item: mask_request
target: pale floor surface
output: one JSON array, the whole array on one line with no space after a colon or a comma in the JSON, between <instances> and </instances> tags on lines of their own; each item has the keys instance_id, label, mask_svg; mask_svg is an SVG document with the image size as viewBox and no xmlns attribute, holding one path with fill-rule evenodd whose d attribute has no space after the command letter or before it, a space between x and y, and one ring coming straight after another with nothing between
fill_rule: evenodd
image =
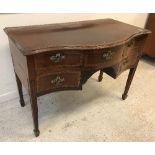
<instances>
[{"instance_id":1,"label":"pale floor surface","mask_svg":"<svg viewBox=\"0 0 155 155\"><path fill-rule=\"evenodd\" d=\"M26 107L21 108L17 99L8 102L0 103L0 141L155 141L155 61L149 62L142 60L139 64L137 71L130 89L128 98L124 101L121 100L121 96L127 79L128 71L124 72L118 79L114 80L105 74L102 83L97 82L98 73L94 74L83 87L83 91L68 91L52 93L38 98L40 131L41 133L39 137L35 138L32 131L33 129L30 104L27 97L25 97L26 103Z\"/></svg>"}]
</instances>

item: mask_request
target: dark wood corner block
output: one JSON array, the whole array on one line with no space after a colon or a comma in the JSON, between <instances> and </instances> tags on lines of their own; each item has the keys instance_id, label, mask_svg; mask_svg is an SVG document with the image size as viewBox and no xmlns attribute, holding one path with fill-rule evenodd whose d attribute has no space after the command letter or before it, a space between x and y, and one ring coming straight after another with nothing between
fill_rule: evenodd
<instances>
[{"instance_id":1,"label":"dark wood corner block","mask_svg":"<svg viewBox=\"0 0 155 155\"><path fill-rule=\"evenodd\" d=\"M70 23L54 24L31 26L13 27L5 28L4 30L8 36L10 47L19 93L21 106L25 106L22 90L22 85L29 90L34 126L34 132L35 136L39 136L38 112L37 97L50 92L66 90L82 90L82 86L95 72L100 71L98 81L102 81L103 73L104 72L114 78L121 74L124 70L130 69L130 70L126 85L125 90L122 96L122 100L126 99L127 95L129 89L137 67L141 54L141 49L145 40L150 32L150 31L111 19L101 19L99 20L83 21Z\"/></svg>"}]
</instances>

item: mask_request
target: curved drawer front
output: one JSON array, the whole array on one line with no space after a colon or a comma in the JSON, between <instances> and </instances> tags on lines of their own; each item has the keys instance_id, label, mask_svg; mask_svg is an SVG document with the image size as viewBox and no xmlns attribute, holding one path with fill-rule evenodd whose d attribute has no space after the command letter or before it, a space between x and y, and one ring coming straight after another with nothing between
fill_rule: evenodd
<instances>
[{"instance_id":1,"label":"curved drawer front","mask_svg":"<svg viewBox=\"0 0 155 155\"><path fill-rule=\"evenodd\" d=\"M79 87L80 83L81 72L79 71L73 72L75 71L68 71L64 72L59 73L61 72L59 72L52 74L44 76L38 77L37 82L37 93L43 92L44 91L60 89L65 88L74 88Z\"/></svg>"},{"instance_id":2,"label":"curved drawer front","mask_svg":"<svg viewBox=\"0 0 155 155\"><path fill-rule=\"evenodd\" d=\"M52 70L54 70L64 67L76 67L81 66L82 62L82 54L78 52L71 51L67 52L66 50L66 52L62 51L57 51L59 52L50 52L45 54L41 54L35 55L35 65L37 73L40 74L50 70L52 67Z\"/></svg>"},{"instance_id":3,"label":"curved drawer front","mask_svg":"<svg viewBox=\"0 0 155 155\"><path fill-rule=\"evenodd\" d=\"M141 54L141 49L140 51L141 45L141 41L139 41L139 38L135 38L137 39L133 39L127 43L125 45L122 59L118 66L118 70L117 75L121 74L124 71L128 69L132 68L136 65L137 61L139 58Z\"/></svg>"},{"instance_id":4,"label":"curved drawer front","mask_svg":"<svg viewBox=\"0 0 155 155\"><path fill-rule=\"evenodd\" d=\"M135 48L135 49L127 51L129 52L127 56L124 56L124 57L120 63L119 66L119 73L118 74L122 73L124 71L133 67L134 67L134 64L135 66L138 59L139 55L138 49Z\"/></svg>"},{"instance_id":5,"label":"curved drawer front","mask_svg":"<svg viewBox=\"0 0 155 155\"><path fill-rule=\"evenodd\" d=\"M125 46L123 54L123 58L125 58L129 56L133 56L134 58L134 55L136 60L137 56L139 56L141 54L140 47L141 47L141 43L138 39L138 38L135 39L133 39L126 43Z\"/></svg>"},{"instance_id":6,"label":"curved drawer front","mask_svg":"<svg viewBox=\"0 0 155 155\"><path fill-rule=\"evenodd\" d=\"M85 58L85 61L84 66L90 68L88 67L92 68L93 67L98 68L107 67L111 65L113 65L119 62L120 60L121 62L123 51L123 46L119 46L119 47L108 48L99 50L91 51L89 52Z\"/></svg>"}]
</instances>

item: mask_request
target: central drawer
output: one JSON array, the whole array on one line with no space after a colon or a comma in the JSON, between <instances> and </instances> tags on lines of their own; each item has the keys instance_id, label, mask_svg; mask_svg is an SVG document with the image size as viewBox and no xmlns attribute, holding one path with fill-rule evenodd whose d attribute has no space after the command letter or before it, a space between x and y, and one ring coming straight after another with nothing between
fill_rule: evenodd
<instances>
[{"instance_id":1,"label":"central drawer","mask_svg":"<svg viewBox=\"0 0 155 155\"><path fill-rule=\"evenodd\" d=\"M84 66L90 68L94 67L97 68L107 67L113 65L117 63L122 59L123 51L123 46L117 46L119 47L108 48L96 50L88 51L86 58L85 56L85 61Z\"/></svg>"},{"instance_id":2,"label":"central drawer","mask_svg":"<svg viewBox=\"0 0 155 155\"><path fill-rule=\"evenodd\" d=\"M60 90L67 88L78 88L80 84L81 76L81 72L79 71L62 71L60 72L55 72L52 74L51 74L44 76L39 76L37 79L37 93L40 93L44 91L53 90L62 89Z\"/></svg>"},{"instance_id":3,"label":"central drawer","mask_svg":"<svg viewBox=\"0 0 155 155\"><path fill-rule=\"evenodd\" d=\"M41 54L35 55L34 60L35 58L35 65L36 71L38 75L51 72L56 71L60 69L64 68L80 67L82 64L82 54L80 52L72 51L54 51L50 52L49 52Z\"/></svg>"}]
</instances>

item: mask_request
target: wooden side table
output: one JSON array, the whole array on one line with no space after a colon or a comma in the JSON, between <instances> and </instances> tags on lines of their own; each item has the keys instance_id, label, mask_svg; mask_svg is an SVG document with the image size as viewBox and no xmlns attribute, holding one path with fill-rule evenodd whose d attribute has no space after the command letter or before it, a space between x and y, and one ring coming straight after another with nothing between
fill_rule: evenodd
<instances>
[{"instance_id":1,"label":"wooden side table","mask_svg":"<svg viewBox=\"0 0 155 155\"><path fill-rule=\"evenodd\" d=\"M22 85L29 90L34 126L34 132L35 136L39 136L38 114L37 97L45 94L51 92L66 90L82 90L82 86L91 76L91 75L100 70L100 74L98 80L101 81L104 72L114 78L121 74L124 70L130 69L128 78L124 92L122 96L122 100L126 99L128 91L136 70L141 53L141 48L146 38L150 31L111 19L102 19L100 20L84 21L68 23L33 26L15 27L5 28L4 30L8 36L16 77L19 93L21 106L25 106L22 90Z\"/></svg>"}]
</instances>

